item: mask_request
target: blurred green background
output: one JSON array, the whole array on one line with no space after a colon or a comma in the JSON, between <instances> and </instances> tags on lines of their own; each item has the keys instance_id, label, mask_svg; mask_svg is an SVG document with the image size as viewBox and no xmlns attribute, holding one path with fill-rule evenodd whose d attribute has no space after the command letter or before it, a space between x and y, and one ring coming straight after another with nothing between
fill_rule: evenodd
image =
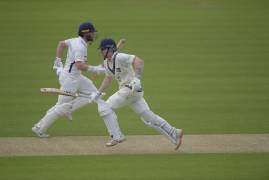
<instances>
[{"instance_id":1,"label":"blurred green background","mask_svg":"<svg viewBox=\"0 0 269 180\"><path fill-rule=\"evenodd\" d=\"M86 21L92 21L99 32L99 38L89 49L88 59L90 64L98 64L103 61L97 49L100 40L105 37L111 37L117 40L123 37L127 39L123 52L137 55L145 60L145 68L142 81L145 91L145 98L154 112L163 117L174 126L185 129L186 134L245 133L269 133L269 49L269 21L268 0L230 0L226 1L218 0L117 0L113 1L103 0L81 0L77 2L69 0L0 0L0 55L1 59L0 74L1 81L0 86L0 136L33 136L31 128L57 100L57 96L44 96L39 93L39 87L58 87L58 80L52 69L56 48L58 41L77 36L77 29L80 23ZM107 135L104 124L98 114L96 105L91 105L74 113L74 119L71 123L64 119L59 120L48 130L52 136L79 135ZM137 115L128 108L124 108L117 111L122 130L126 135L141 134L156 134L156 132L144 125ZM110 96L118 88L115 82L108 92ZM99 77L95 82L98 87L103 77Z\"/></svg>"}]
</instances>

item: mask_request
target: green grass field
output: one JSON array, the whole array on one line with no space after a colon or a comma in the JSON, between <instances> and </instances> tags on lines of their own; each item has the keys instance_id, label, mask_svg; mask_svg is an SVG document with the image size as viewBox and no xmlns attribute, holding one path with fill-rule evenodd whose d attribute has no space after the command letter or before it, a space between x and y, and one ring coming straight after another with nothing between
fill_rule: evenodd
<instances>
[{"instance_id":1,"label":"green grass field","mask_svg":"<svg viewBox=\"0 0 269 180\"><path fill-rule=\"evenodd\" d=\"M58 87L57 78L52 68L57 41L76 36L77 28L81 22L91 20L99 31L99 39L89 48L89 64L99 64L102 60L97 50L99 40L105 37L113 37L116 41L123 37L128 40L123 52L139 55L146 62L142 81L145 92L145 97L154 112L162 116L175 126L184 128L186 134L256 133L269 133L269 60L269 20L268 1L264 0L163 0L117 0L113 1L83 0L77 2L69 0L20 0L0 0L0 54L1 58L0 75L1 80L0 97L0 137L23 137L33 136L31 128L57 100L55 96L42 96L39 92L39 87ZM47 157L20 157L0 158L1 179L104 179L213 179L256 179L268 179L268 153L262 154L241 154L173 155L101 156ZM53 136L80 135L107 135L104 124L98 115L96 105L91 105L74 113L74 121L70 123L64 119L59 120L48 132ZM130 109L125 108L117 111L121 127L126 135L155 134L157 133L144 125ZM115 90L116 84L107 92L110 96ZM94 83L99 87L102 76Z\"/></svg>"},{"instance_id":2,"label":"green grass field","mask_svg":"<svg viewBox=\"0 0 269 180\"><path fill-rule=\"evenodd\" d=\"M44 180L72 179L81 180L87 179L102 180L177 180L181 179L196 180L228 180L265 180L269 178L268 168L269 164L269 153L265 154L224 154L170 155L131 155L95 156L40 157L28 157L6 158L2 158L0 162L0 167L1 179L24 180L29 180L33 179Z\"/></svg>"}]
</instances>

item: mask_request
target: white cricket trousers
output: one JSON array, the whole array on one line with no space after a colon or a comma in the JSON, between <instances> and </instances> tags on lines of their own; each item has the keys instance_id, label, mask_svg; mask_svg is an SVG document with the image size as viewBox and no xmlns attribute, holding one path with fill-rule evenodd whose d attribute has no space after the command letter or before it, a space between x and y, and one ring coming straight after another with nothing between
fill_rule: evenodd
<instances>
[{"instance_id":1,"label":"white cricket trousers","mask_svg":"<svg viewBox=\"0 0 269 180\"><path fill-rule=\"evenodd\" d=\"M40 128L41 132L46 132L49 127L54 123L59 116L65 116L70 119L72 119L71 113L80 108L85 106L89 103L89 99L84 97L78 97L76 98L68 96L59 95L58 98L56 105L49 109L46 114L36 125ZM60 76L59 80L61 87L60 89L71 92L76 93L81 93L89 95L93 92L96 92L97 90L91 80L82 75L77 76L73 76L67 73L68 72L63 72Z\"/></svg>"},{"instance_id":2,"label":"white cricket trousers","mask_svg":"<svg viewBox=\"0 0 269 180\"><path fill-rule=\"evenodd\" d=\"M172 143L176 144L177 135L176 132L176 128L170 125L167 121L150 110L150 109L147 103L143 97L144 93L145 92L132 92L129 88L125 87L121 88L115 93L106 101L110 106L112 109L116 109L121 107L128 106L136 113L138 114L145 124L152 128L156 130L160 133L166 136Z\"/></svg>"},{"instance_id":3,"label":"white cricket trousers","mask_svg":"<svg viewBox=\"0 0 269 180\"><path fill-rule=\"evenodd\" d=\"M58 98L58 101L55 106L52 107L46 114L36 125L42 133L46 132L49 127L56 121L59 116L65 116L70 119L72 119L71 113L80 108L85 106L89 103L89 98L82 97L72 98L74 97L60 95ZM94 85L91 80L82 75L78 76L71 76L65 73L60 76L61 89L67 91L75 93L80 93L88 95L92 93L98 91ZM100 115L104 121L108 132L112 138L116 140L121 139L123 135L120 130L118 123L116 114L111 110L110 106L106 104L103 100L99 99L97 103L98 105L98 110Z\"/></svg>"}]
</instances>

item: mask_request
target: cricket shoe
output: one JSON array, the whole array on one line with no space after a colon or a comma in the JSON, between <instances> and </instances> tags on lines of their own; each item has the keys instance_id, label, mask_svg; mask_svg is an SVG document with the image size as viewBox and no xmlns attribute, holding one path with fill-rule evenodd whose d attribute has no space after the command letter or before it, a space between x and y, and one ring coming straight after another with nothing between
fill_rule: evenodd
<instances>
[{"instance_id":1,"label":"cricket shoe","mask_svg":"<svg viewBox=\"0 0 269 180\"><path fill-rule=\"evenodd\" d=\"M114 146L126 140L125 137L121 137L121 138L117 140L113 139L112 139L108 142L106 144L107 148L108 147Z\"/></svg>"},{"instance_id":2,"label":"cricket shoe","mask_svg":"<svg viewBox=\"0 0 269 180\"><path fill-rule=\"evenodd\" d=\"M33 128L32 126L32 131L40 138L47 138L50 136L48 134L41 132L39 127L38 126L34 126Z\"/></svg>"},{"instance_id":3,"label":"cricket shoe","mask_svg":"<svg viewBox=\"0 0 269 180\"><path fill-rule=\"evenodd\" d=\"M181 129L176 129L176 145L175 150L178 150L182 143L183 134L183 130Z\"/></svg>"}]
</instances>

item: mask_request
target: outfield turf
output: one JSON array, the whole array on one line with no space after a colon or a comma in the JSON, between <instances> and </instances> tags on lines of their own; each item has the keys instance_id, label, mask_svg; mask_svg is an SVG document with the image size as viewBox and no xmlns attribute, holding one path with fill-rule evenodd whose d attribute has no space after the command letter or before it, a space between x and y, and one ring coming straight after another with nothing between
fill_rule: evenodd
<instances>
[{"instance_id":1,"label":"outfield turf","mask_svg":"<svg viewBox=\"0 0 269 180\"><path fill-rule=\"evenodd\" d=\"M268 170L269 164L269 153L259 154L209 154L189 155L185 154L179 155L136 155L130 156L126 155L100 156L85 156L51 157L20 157L0 158L0 169L1 179L10 180L52 180L67 179L84 180L86 179L93 180L173 180L185 179L192 180L269 180L269 174Z\"/></svg>"}]
</instances>

